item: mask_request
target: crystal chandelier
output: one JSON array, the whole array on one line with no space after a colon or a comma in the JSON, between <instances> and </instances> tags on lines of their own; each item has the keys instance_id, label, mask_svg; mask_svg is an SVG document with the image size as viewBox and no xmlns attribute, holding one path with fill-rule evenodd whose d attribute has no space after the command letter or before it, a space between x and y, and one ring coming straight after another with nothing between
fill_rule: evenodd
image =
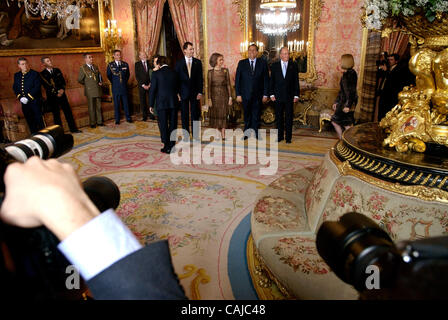
<instances>
[{"instance_id":1,"label":"crystal chandelier","mask_svg":"<svg viewBox=\"0 0 448 320\"><path fill-rule=\"evenodd\" d=\"M275 36L287 34L289 32L294 32L300 28L300 13L289 13L285 11L281 11L278 9L267 13L260 13L256 14L256 28L262 32L266 34Z\"/></svg>"},{"instance_id":2,"label":"crystal chandelier","mask_svg":"<svg viewBox=\"0 0 448 320\"><path fill-rule=\"evenodd\" d=\"M284 1L278 0L261 0L260 8L265 9L271 9L280 8L291 9L296 8L296 0L282 0Z\"/></svg>"},{"instance_id":3,"label":"crystal chandelier","mask_svg":"<svg viewBox=\"0 0 448 320\"><path fill-rule=\"evenodd\" d=\"M60 19L73 14L73 7L83 8L88 5L93 8L97 3L101 1L105 6L109 6L109 0L6 0L8 6L10 6L10 2L12 3L16 1L19 8L23 5L25 8L25 12L28 19L31 16L36 16L40 15L44 19L50 19L55 16L56 16Z\"/></svg>"}]
</instances>

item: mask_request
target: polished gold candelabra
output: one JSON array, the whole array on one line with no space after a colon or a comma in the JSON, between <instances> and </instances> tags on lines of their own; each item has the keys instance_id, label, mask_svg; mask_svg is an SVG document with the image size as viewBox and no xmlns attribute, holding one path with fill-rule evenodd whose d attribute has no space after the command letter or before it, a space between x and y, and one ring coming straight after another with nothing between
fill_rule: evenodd
<instances>
[{"instance_id":1,"label":"polished gold candelabra","mask_svg":"<svg viewBox=\"0 0 448 320\"><path fill-rule=\"evenodd\" d=\"M113 51L121 47L123 43L122 33L121 29L117 28L117 21L115 20L108 20L107 23L107 28L104 29L104 38L105 50L106 62L108 63L112 61L113 61Z\"/></svg>"},{"instance_id":2,"label":"polished gold candelabra","mask_svg":"<svg viewBox=\"0 0 448 320\"><path fill-rule=\"evenodd\" d=\"M289 49L290 57L294 60L295 60L301 56L306 56L308 51L309 42L307 40L306 44L304 40L299 41L295 40L291 41L288 41L287 45L288 51Z\"/></svg>"},{"instance_id":3,"label":"polished gold candelabra","mask_svg":"<svg viewBox=\"0 0 448 320\"><path fill-rule=\"evenodd\" d=\"M258 49L258 57L261 57L265 48L263 42L255 41L257 42L250 42L246 41L240 43L240 53L242 58L244 59L248 58L248 50L249 46L253 44L257 45Z\"/></svg>"}]
</instances>

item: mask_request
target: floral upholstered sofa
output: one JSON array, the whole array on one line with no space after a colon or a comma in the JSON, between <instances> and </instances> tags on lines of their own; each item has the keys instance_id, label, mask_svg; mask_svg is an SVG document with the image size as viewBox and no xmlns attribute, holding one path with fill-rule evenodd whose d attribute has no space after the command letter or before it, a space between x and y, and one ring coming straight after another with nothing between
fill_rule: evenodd
<instances>
[{"instance_id":1,"label":"floral upholstered sofa","mask_svg":"<svg viewBox=\"0 0 448 320\"><path fill-rule=\"evenodd\" d=\"M308 168L284 175L272 183L259 194L251 219L252 236L256 254L263 266L274 279L288 294L300 299L358 299L358 293L354 288L340 280L318 254L315 244L315 238L320 225L327 220L335 221L345 213L354 211L365 214L387 231L394 241L414 239L443 235L448 233L448 207L445 202L420 198L410 193L408 188L404 188L370 177L352 169L336 157L333 148L326 156L320 167Z\"/></svg>"}]
</instances>

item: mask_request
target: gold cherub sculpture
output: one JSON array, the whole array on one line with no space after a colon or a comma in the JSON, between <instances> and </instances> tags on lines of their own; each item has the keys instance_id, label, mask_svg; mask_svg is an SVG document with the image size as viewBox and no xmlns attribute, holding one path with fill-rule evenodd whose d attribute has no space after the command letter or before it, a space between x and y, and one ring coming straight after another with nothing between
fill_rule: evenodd
<instances>
[{"instance_id":1,"label":"gold cherub sculpture","mask_svg":"<svg viewBox=\"0 0 448 320\"><path fill-rule=\"evenodd\" d=\"M411 71L416 77L416 86L405 87L399 95L399 103L381 120L379 125L388 133L388 137L383 141L383 145L393 147L400 152L405 152L409 150L420 152L425 152L426 148L426 143L435 143L448 146L448 125L447 121L448 111L448 48L440 52L436 52L428 48L423 48L416 53L411 59L409 63L409 67Z\"/></svg>"}]
</instances>

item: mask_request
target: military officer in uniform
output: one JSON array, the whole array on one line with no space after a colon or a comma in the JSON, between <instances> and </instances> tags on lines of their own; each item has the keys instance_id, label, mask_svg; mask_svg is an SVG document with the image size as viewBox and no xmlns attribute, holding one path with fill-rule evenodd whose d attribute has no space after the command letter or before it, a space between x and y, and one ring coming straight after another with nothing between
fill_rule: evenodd
<instances>
[{"instance_id":1,"label":"military officer in uniform","mask_svg":"<svg viewBox=\"0 0 448 320\"><path fill-rule=\"evenodd\" d=\"M121 61L121 50L115 50L113 54L114 60L108 64L107 71L107 76L112 84L112 89L114 104L115 124L120 124L120 102L122 102L125 115L127 122L132 122L129 112L128 100L127 93L127 83L129 79L130 75L129 66L125 61Z\"/></svg>"},{"instance_id":2,"label":"military officer in uniform","mask_svg":"<svg viewBox=\"0 0 448 320\"><path fill-rule=\"evenodd\" d=\"M66 82L60 69L54 68L51 59L48 57L42 57L41 61L46 68L40 73L43 86L46 90L47 102L51 108L53 115L55 124L62 126L62 123L60 115L60 110L62 109L68 124L69 128L72 133L80 133L81 131L77 129L73 116L65 91Z\"/></svg>"},{"instance_id":3,"label":"military officer in uniform","mask_svg":"<svg viewBox=\"0 0 448 320\"><path fill-rule=\"evenodd\" d=\"M17 98L19 99L22 105L22 111L29 127L31 133L34 133L44 128L44 123L42 115L41 94L41 83L39 73L31 69L26 58L22 57L17 60L20 71L14 74L14 80L13 89Z\"/></svg>"},{"instance_id":4,"label":"military officer in uniform","mask_svg":"<svg viewBox=\"0 0 448 320\"><path fill-rule=\"evenodd\" d=\"M87 97L90 123L91 128L95 128L97 124L98 126L104 126L103 121L101 110L101 99L102 91L101 87L103 79L99 70L98 66L93 64L93 56L89 53L84 54L85 64L81 66L79 73L78 80L79 83L85 86L85 96Z\"/></svg>"}]
</instances>

